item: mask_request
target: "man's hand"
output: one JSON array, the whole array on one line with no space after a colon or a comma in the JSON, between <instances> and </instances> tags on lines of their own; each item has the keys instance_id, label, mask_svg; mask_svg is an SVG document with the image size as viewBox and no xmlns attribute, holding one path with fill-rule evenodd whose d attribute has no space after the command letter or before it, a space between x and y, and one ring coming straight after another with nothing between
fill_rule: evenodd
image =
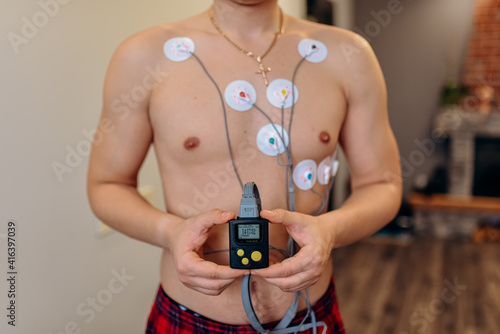
<instances>
[{"instance_id":1,"label":"man's hand","mask_svg":"<svg viewBox=\"0 0 500 334\"><path fill-rule=\"evenodd\" d=\"M249 273L249 271L233 269L227 266L222 266L212 262L206 261L201 257L202 253L202 247L206 241L210 230L214 225L225 224L230 220L235 218L235 214L230 212L225 212L215 208L214 210L192 217L186 220L180 220L170 231L169 249L171 250L177 268L179 279L185 286L208 295L219 295L237 278Z\"/></svg>"},{"instance_id":2,"label":"man's hand","mask_svg":"<svg viewBox=\"0 0 500 334\"><path fill-rule=\"evenodd\" d=\"M285 292L295 292L310 287L318 281L329 259L334 243L332 233L325 224L321 224L318 218L308 215L279 209L272 211L262 210L261 217L267 219L274 224L283 224L292 238L300 245L300 250L296 255L281 262L264 269L252 270L253 275L262 277L271 284L275 285Z\"/></svg>"}]
</instances>

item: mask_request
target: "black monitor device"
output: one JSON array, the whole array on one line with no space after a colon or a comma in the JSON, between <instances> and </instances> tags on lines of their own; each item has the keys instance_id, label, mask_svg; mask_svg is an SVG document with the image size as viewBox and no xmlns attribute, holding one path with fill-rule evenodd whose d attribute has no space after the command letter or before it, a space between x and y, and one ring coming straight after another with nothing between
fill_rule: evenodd
<instances>
[{"instance_id":1,"label":"black monitor device","mask_svg":"<svg viewBox=\"0 0 500 334\"><path fill-rule=\"evenodd\" d=\"M237 269L254 269L265 268L269 266L269 238L268 227L269 221L260 217L261 206L261 202L256 184L253 182L248 182L244 186L239 215L236 219L229 221L230 251L230 267Z\"/></svg>"}]
</instances>

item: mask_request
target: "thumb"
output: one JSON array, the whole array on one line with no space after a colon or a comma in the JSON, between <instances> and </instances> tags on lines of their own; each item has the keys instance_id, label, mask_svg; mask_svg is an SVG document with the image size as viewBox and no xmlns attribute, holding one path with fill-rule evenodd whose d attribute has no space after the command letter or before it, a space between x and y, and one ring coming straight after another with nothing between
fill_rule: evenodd
<instances>
[{"instance_id":1,"label":"thumb","mask_svg":"<svg viewBox=\"0 0 500 334\"><path fill-rule=\"evenodd\" d=\"M274 209L276 210L268 211L270 210L265 210L261 211L261 217L268 220L272 223L277 224L283 224L284 226L288 226L295 222L293 221L298 222L300 216L296 213L281 209Z\"/></svg>"},{"instance_id":2,"label":"thumb","mask_svg":"<svg viewBox=\"0 0 500 334\"><path fill-rule=\"evenodd\" d=\"M235 217L235 214L231 212L226 212L219 209L215 209L199 215L193 218L187 243L188 247L198 247L204 244L208 235L209 231L216 225L224 224Z\"/></svg>"},{"instance_id":3,"label":"thumb","mask_svg":"<svg viewBox=\"0 0 500 334\"><path fill-rule=\"evenodd\" d=\"M215 209L208 212L200 217L201 227L207 229L211 228L215 225L225 224L226 223L230 220L235 218L236 217L235 213L231 212L224 211L219 209Z\"/></svg>"}]
</instances>

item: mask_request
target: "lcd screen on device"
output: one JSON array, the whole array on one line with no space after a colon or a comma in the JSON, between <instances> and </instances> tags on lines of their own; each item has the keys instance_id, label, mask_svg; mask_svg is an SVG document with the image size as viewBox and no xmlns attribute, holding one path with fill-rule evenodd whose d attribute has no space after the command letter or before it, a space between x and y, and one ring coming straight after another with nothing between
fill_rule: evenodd
<instances>
[{"instance_id":1,"label":"lcd screen on device","mask_svg":"<svg viewBox=\"0 0 500 334\"><path fill-rule=\"evenodd\" d=\"M258 224L239 224L238 227L238 239L243 240L256 239L260 239L260 225Z\"/></svg>"}]
</instances>

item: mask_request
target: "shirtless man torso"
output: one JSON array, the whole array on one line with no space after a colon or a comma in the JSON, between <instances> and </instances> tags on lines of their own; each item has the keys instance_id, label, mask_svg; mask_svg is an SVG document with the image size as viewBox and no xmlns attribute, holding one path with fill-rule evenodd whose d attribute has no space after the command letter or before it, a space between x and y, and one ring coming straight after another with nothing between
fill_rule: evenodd
<instances>
[{"instance_id":1,"label":"shirtless man torso","mask_svg":"<svg viewBox=\"0 0 500 334\"><path fill-rule=\"evenodd\" d=\"M256 103L277 125L282 123L281 110L270 103L266 96L266 86L255 59L244 54L216 29L207 11L182 21L158 26L139 33L124 41L113 57L106 76L102 117L100 125L104 140L94 144L91 156L88 184L90 203L97 216L112 227L132 237L164 248L161 263L161 286L172 299L203 316L227 324L248 324L240 294L242 276L249 271L228 268L228 221L238 214L242 190L234 171L228 149L222 104L215 87L194 57L178 62L167 59L164 50L165 41L178 37L189 37L195 44L195 52L222 91L235 80L245 80L256 89ZM257 133L270 121L254 108L246 111L234 111L226 102L228 133L238 174L243 182L253 181L258 185L264 210L262 216L270 221L270 245L285 250L289 234L296 240L300 250L294 257L287 259L273 257L269 268L252 272L252 300L258 318L263 323L282 319L292 300L293 292L310 287L311 303L319 299L330 284L333 270L330 255L333 249L356 241L376 231L394 216L400 204L401 189L398 151L388 120L383 76L371 48L356 34L338 28L316 24L284 15L283 32L261 62L271 68L267 75L269 82L278 79L292 80L293 71L302 57L298 51L299 41L310 39L322 42L328 51L327 57L319 63L303 61L294 80L300 96L295 105L290 134L291 156L293 165L310 158L318 164L325 158L333 154L338 144L342 146L351 171L352 194L340 209L314 216L310 215L321 204L321 197L312 191L295 188L296 212L287 211L286 167L278 165L276 156L264 155L256 145ZM214 0L213 17L224 34L237 45L258 55L266 51L280 28L280 11L276 0ZM161 176L167 213L151 207L137 192L137 175L151 143L154 147ZM141 98L129 99L125 108L117 102L132 94ZM312 189L324 195L326 188L317 182ZM290 123L290 108L285 108L283 124ZM156 81L151 76L152 70L156 72Z\"/></svg>"}]
</instances>

